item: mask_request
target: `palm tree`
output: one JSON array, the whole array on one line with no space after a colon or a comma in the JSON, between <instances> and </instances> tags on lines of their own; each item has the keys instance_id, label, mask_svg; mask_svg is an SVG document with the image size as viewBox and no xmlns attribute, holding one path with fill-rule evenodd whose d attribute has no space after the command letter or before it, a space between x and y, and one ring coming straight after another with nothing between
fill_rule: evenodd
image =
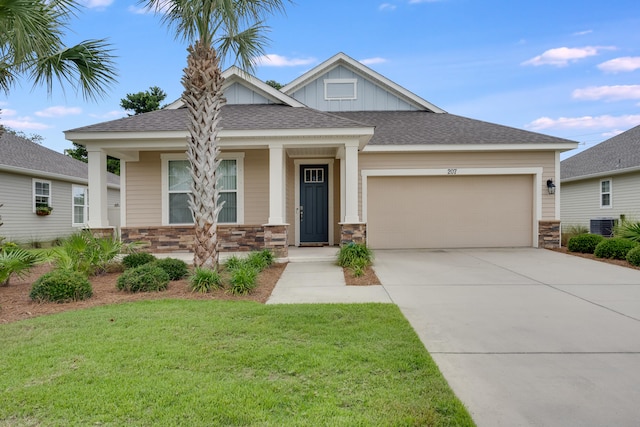
<instances>
[{"instance_id":1,"label":"palm tree","mask_svg":"<svg viewBox=\"0 0 640 427\"><path fill-rule=\"evenodd\" d=\"M95 99L104 95L116 76L110 46L104 39L84 41L74 46L66 47L61 38L68 21L78 9L74 0L0 0L0 89L8 94L18 78L25 75L34 81L34 86L44 84L51 94L54 79L62 82L67 81L74 87L79 87L85 99Z\"/></svg>"},{"instance_id":2,"label":"palm tree","mask_svg":"<svg viewBox=\"0 0 640 427\"><path fill-rule=\"evenodd\" d=\"M284 10L284 0L144 0L148 7L163 15L163 23L175 28L177 38L185 40L189 43L187 61L182 80L183 89L182 100L188 110L189 121L188 126L187 156L189 161L192 180L189 205L194 217L195 226L194 263L195 267L215 268L218 262L217 241L217 220L220 210L217 168L219 164L217 138L221 108L225 103L222 91L223 78L220 66L220 59L232 58L241 69L252 70L253 60L262 53L266 42L264 19L268 16Z\"/></svg>"}]
</instances>

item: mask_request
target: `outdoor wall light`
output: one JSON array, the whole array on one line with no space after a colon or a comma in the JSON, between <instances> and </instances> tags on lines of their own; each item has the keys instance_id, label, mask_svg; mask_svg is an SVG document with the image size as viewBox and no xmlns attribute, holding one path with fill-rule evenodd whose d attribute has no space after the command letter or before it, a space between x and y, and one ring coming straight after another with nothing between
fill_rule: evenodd
<instances>
[{"instance_id":1,"label":"outdoor wall light","mask_svg":"<svg viewBox=\"0 0 640 427\"><path fill-rule=\"evenodd\" d=\"M550 179L546 181L547 189L548 189L548 193L552 195L555 194L556 186L551 179Z\"/></svg>"}]
</instances>

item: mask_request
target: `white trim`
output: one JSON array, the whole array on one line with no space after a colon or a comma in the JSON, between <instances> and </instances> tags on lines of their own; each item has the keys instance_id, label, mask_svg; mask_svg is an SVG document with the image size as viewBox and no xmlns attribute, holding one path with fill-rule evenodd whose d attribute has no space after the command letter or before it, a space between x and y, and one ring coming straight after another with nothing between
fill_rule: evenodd
<instances>
[{"instance_id":1,"label":"white trim","mask_svg":"<svg viewBox=\"0 0 640 427\"><path fill-rule=\"evenodd\" d=\"M556 151L555 156L555 171L554 182L556 186L555 194L555 198L554 202L555 204L554 209L555 207L554 215L556 221L560 221L561 217L561 195L560 174L561 176L560 169L560 152Z\"/></svg>"},{"instance_id":2,"label":"white trim","mask_svg":"<svg viewBox=\"0 0 640 427\"><path fill-rule=\"evenodd\" d=\"M334 188L333 175L334 159L305 159L294 159L294 166L295 170L294 177L294 188L295 236L295 246L300 246L300 218L299 214L300 198L300 166L307 164L315 164L328 165L328 222L328 244L333 247L334 243Z\"/></svg>"},{"instance_id":3,"label":"white trim","mask_svg":"<svg viewBox=\"0 0 640 427\"><path fill-rule=\"evenodd\" d=\"M541 181L543 171L543 167L525 167L523 168L462 168L440 169L365 169L361 170L362 182L362 222L367 224L368 184L368 177L391 176L430 176L469 175L533 175L533 202L534 208L532 230L532 239L533 247L538 247L538 232L539 222L542 217L542 196L541 191L542 185Z\"/></svg>"},{"instance_id":4,"label":"white trim","mask_svg":"<svg viewBox=\"0 0 640 427\"><path fill-rule=\"evenodd\" d=\"M481 151L549 151L554 150L567 151L577 148L578 143L567 143L537 144L529 143L517 144L433 144L429 145L425 144L413 145L368 145L361 151L366 152L400 153L407 152L455 152L462 151L466 152Z\"/></svg>"},{"instance_id":5,"label":"white trim","mask_svg":"<svg viewBox=\"0 0 640 427\"><path fill-rule=\"evenodd\" d=\"M49 191L48 198L47 206L53 208L52 204L53 200L52 195L53 186L51 181L38 178L32 178L32 212L35 213L36 211L36 182L42 183L46 183L49 187Z\"/></svg>"},{"instance_id":6,"label":"white trim","mask_svg":"<svg viewBox=\"0 0 640 427\"><path fill-rule=\"evenodd\" d=\"M126 171L127 161L120 159L120 179L123 184L120 190L120 228L127 226L127 199L126 195L127 191Z\"/></svg>"},{"instance_id":7,"label":"white trim","mask_svg":"<svg viewBox=\"0 0 640 427\"><path fill-rule=\"evenodd\" d=\"M323 79L324 87L324 101L349 100L357 100L357 84L358 80L353 78L338 78L334 79ZM333 84L352 84L353 90L353 96L336 97L329 97L329 86Z\"/></svg>"},{"instance_id":8,"label":"white trim","mask_svg":"<svg viewBox=\"0 0 640 427\"><path fill-rule=\"evenodd\" d=\"M599 192L598 190L599 198L599 205L600 209L612 209L613 207L613 182L612 178L605 178L600 180L599 181ZM610 182L609 183L609 189L608 193L603 193L602 190L602 183L606 181ZM609 196L609 205L603 205L602 202L602 198L603 194L608 194Z\"/></svg>"},{"instance_id":9,"label":"white trim","mask_svg":"<svg viewBox=\"0 0 640 427\"><path fill-rule=\"evenodd\" d=\"M89 206L88 192L88 188L87 186L72 184L71 203L71 207L72 227L86 227L88 222ZM84 210L83 215L84 222L80 223L75 223L75 207L76 207L75 203L74 188L80 188L84 190L84 194L85 202L83 206Z\"/></svg>"},{"instance_id":10,"label":"white trim","mask_svg":"<svg viewBox=\"0 0 640 427\"><path fill-rule=\"evenodd\" d=\"M181 224L169 224L169 211L168 207L169 203L168 190L168 161L173 160L187 160L186 153L161 153L161 172L162 226L170 226L193 225L193 223ZM244 200L245 196L244 185L244 152L238 152L234 153L220 153L219 160L236 160L237 176L237 207L236 223L219 223L227 225L243 224L245 211Z\"/></svg>"},{"instance_id":11,"label":"white trim","mask_svg":"<svg viewBox=\"0 0 640 427\"><path fill-rule=\"evenodd\" d=\"M563 179L562 182L572 182L591 179L605 177L615 176L629 173L640 172L640 166L635 166L637 167L633 167L612 171L608 171L585 175L568 178Z\"/></svg>"}]
</instances>

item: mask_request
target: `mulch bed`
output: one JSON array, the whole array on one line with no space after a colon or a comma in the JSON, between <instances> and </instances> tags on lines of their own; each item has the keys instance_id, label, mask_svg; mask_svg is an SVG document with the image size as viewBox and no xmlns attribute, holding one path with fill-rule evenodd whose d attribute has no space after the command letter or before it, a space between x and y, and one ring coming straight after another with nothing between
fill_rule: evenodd
<instances>
[{"instance_id":1,"label":"mulch bed","mask_svg":"<svg viewBox=\"0 0 640 427\"><path fill-rule=\"evenodd\" d=\"M550 248L549 250L566 254L580 257L597 261L629 268L640 270L640 267L637 267L630 264L625 260L620 260L604 258L598 258L594 256L596 255L574 252L569 252L565 246L561 248Z\"/></svg>"}]
</instances>

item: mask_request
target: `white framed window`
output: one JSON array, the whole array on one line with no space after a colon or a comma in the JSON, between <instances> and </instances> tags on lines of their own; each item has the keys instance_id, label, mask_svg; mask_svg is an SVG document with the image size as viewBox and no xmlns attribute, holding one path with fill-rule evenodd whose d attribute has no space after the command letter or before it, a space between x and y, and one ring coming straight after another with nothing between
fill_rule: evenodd
<instances>
[{"instance_id":1,"label":"white framed window","mask_svg":"<svg viewBox=\"0 0 640 427\"><path fill-rule=\"evenodd\" d=\"M89 214L89 209L88 188L85 186L72 185L72 211L73 215L72 222L72 226L82 226L88 224Z\"/></svg>"},{"instance_id":2,"label":"white framed window","mask_svg":"<svg viewBox=\"0 0 640 427\"><path fill-rule=\"evenodd\" d=\"M193 224L193 217L189 208L189 199L191 191L191 177L189 169L189 163L184 154L162 154L162 217L164 225L180 225ZM244 222L244 153L222 153L220 157L221 161L218 167L220 202L225 202L218 218L219 223L240 224Z\"/></svg>"},{"instance_id":3,"label":"white framed window","mask_svg":"<svg viewBox=\"0 0 640 427\"><path fill-rule=\"evenodd\" d=\"M325 100L355 100L357 97L357 79L324 79L324 92Z\"/></svg>"},{"instance_id":4,"label":"white framed window","mask_svg":"<svg viewBox=\"0 0 640 427\"><path fill-rule=\"evenodd\" d=\"M600 208L612 208L612 180L610 179L600 180Z\"/></svg>"},{"instance_id":5,"label":"white framed window","mask_svg":"<svg viewBox=\"0 0 640 427\"><path fill-rule=\"evenodd\" d=\"M32 180L33 188L33 199L32 208L35 213L37 208L41 208L52 207L52 200L51 183L50 181L33 178Z\"/></svg>"}]
</instances>

